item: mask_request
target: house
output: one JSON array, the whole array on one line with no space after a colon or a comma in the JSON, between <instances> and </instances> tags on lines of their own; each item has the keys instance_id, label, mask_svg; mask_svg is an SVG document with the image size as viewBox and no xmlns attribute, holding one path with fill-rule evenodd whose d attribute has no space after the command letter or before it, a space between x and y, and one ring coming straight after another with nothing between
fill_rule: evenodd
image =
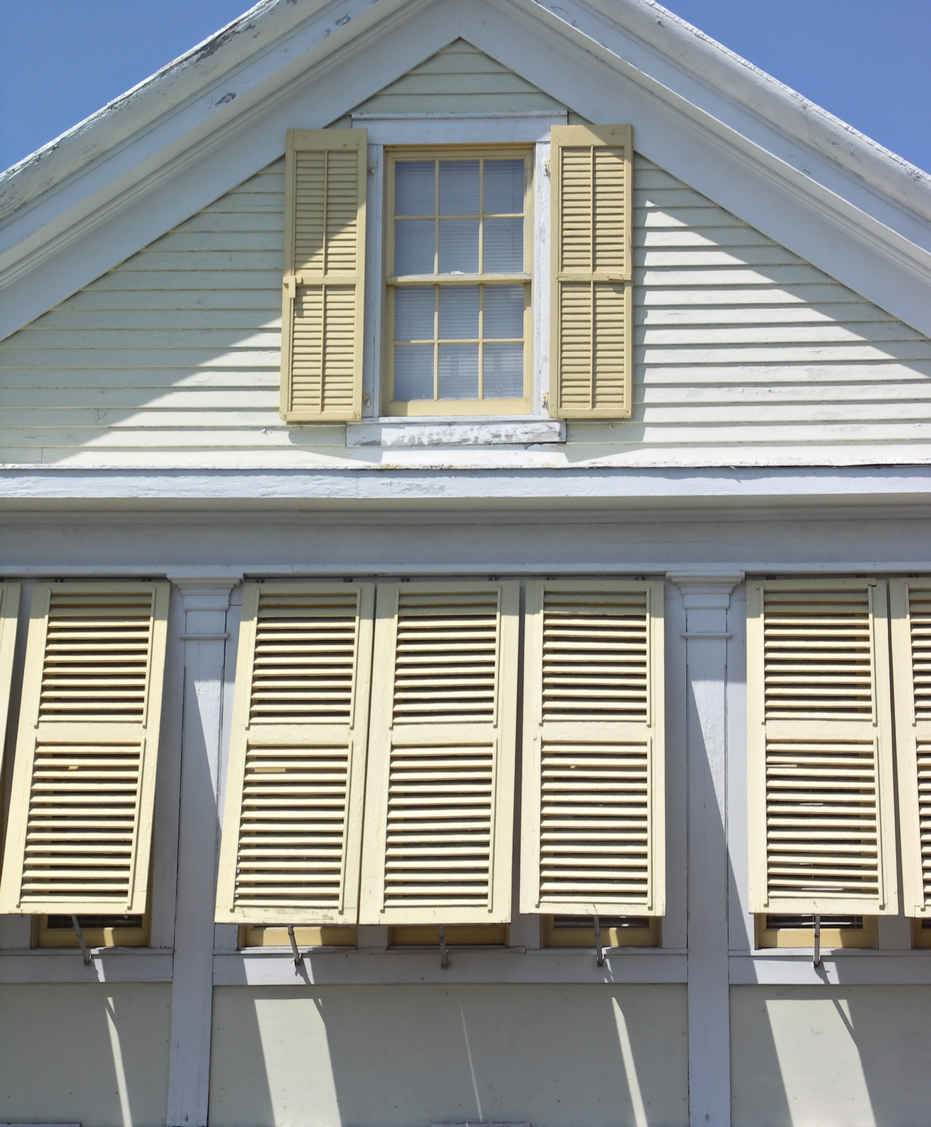
<instances>
[{"instance_id":1,"label":"house","mask_svg":"<svg viewBox=\"0 0 931 1127\"><path fill-rule=\"evenodd\" d=\"M781 1127L786 1124L901 1127L924 1121L931 1096L931 895L928 784L931 708L931 180L647 0L264 0L235 23L0 178L0 625L0 730L6 724L4 854L0 886L0 1120L110 1127L423 1127L435 1123L532 1123L537 1127Z\"/></svg>"}]
</instances>

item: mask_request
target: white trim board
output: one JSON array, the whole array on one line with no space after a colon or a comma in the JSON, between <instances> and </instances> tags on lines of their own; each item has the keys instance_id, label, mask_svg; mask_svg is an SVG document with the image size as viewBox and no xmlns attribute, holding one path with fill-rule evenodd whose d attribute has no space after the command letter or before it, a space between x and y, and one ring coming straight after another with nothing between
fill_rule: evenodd
<instances>
[{"instance_id":1,"label":"white trim board","mask_svg":"<svg viewBox=\"0 0 931 1127\"><path fill-rule=\"evenodd\" d=\"M806 142L798 121L785 109L791 92L756 72L753 96L738 99L730 88L715 86L712 62L735 58L715 45L702 47L705 71L697 77L695 60L649 43L630 30L649 12L667 14L647 0L616 0L610 18L582 0L564 0L557 14L530 0L394 0L346 0L340 5L302 5L304 21L252 56L241 41L242 57L235 67L109 150L102 125L97 156L45 192L24 201L0 230L0 286L19 283L4 299L0 338L25 324L281 155L288 126L316 127L337 119L459 36L590 120L632 120L638 150L738 216L920 331L931 333L931 179L914 169L909 189L907 165L848 129L842 154L824 131ZM16 193L18 173L8 176L8 192ZM834 120L820 110L815 115L822 126Z\"/></svg>"}]
</instances>

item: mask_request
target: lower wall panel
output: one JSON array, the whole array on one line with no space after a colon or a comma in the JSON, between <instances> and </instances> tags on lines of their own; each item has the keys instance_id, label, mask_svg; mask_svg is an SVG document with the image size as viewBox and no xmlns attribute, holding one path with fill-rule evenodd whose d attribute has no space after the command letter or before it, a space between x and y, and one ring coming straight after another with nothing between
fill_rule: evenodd
<instances>
[{"instance_id":1,"label":"lower wall panel","mask_svg":"<svg viewBox=\"0 0 931 1127\"><path fill-rule=\"evenodd\" d=\"M783 987L743 986L731 988L732 1124L741 1127L926 1127L931 1105L931 1023L931 986Z\"/></svg>"},{"instance_id":2,"label":"lower wall panel","mask_svg":"<svg viewBox=\"0 0 931 1127\"><path fill-rule=\"evenodd\" d=\"M170 984L0 985L0 1122L80 1122L86 1127L154 1127L165 1124L171 990Z\"/></svg>"},{"instance_id":3,"label":"lower wall panel","mask_svg":"<svg viewBox=\"0 0 931 1127\"><path fill-rule=\"evenodd\" d=\"M677 985L593 986L484 985L462 986L219 987L215 989L210 1102L210 1127L422 1127L436 1121L529 1120L536 1127L677 1127L687 1123L686 987Z\"/></svg>"}]
</instances>

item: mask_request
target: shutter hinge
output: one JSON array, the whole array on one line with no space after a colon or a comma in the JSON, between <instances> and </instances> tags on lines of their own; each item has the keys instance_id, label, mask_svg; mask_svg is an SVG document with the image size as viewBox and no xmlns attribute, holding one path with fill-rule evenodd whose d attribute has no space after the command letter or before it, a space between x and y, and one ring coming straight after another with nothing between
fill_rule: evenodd
<instances>
[{"instance_id":1,"label":"shutter hinge","mask_svg":"<svg viewBox=\"0 0 931 1127\"><path fill-rule=\"evenodd\" d=\"M544 173L548 178L551 174L551 162L549 159L544 162Z\"/></svg>"}]
</instances>

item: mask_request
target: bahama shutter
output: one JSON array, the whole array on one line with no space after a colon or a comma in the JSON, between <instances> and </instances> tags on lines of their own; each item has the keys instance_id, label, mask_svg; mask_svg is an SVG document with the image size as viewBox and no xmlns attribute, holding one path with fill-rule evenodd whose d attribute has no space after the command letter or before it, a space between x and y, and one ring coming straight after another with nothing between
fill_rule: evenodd
<instances>
[{"instance_id":1,"label":"bahama shutter","mask_svg":"<svg viewBox=\"0 0 931 1127\"><path fill-rule=\"evenodd\" d=\"M664 731L663 585L661 581L565 581L528 582L526 603L521 890L522 913L660 916L664 914Z\"/></svg>"},{"instance_id":2,"label":"bahama shutter","mask_svg":"<svg viewBox=\"0 0 931 1127\"><path fill-rule=\"evenodd\" d=\"M893 914L897 911L890 681L885 582L871 579L758 581L748 584L747 662L750 903L754 913Z\"/></svg>"},{"instance_id":3,"label":"bahama shutter","mask_svg":"<svg viewBox=\"0 0 931 1127\"><path fill-rule=\"evenodd\" d=\"M491 581L448 583L407 582L380 585L378 595L370 752L366 796L363 884L360 923L417 924L507 923L510 913L517 693L519 583Z\"/></svg>"},{"instance_id":4,"label":"bahama shutter","mask_svg":"<svg viewBox=\"0 0 931 1127\"><path fill-rule=\"evenodd\" d=\"M20 583L5 582L0 584L0 768L2 768L7 727L20 596Z\"/></svg>"},{"instance_id":5,"label":"bahama shutter","mask_svg":"<svg viewBox=\"0 0 931 1127\"><path fill-rule=\"evenodd\" d=\"M317 924L356 924L373 622L373 585L364 583L267 582L245 584L216 912L218 922Z\"/></svg>"},{"instance_id":6,"label":"bahama shutter","mask_svg":"<svg viewBox=\"0 0 931 1127\"><path fill-rule=\"evenodd\" d=\"M931 578L891 580L891 632L895 698L895 722L904 907L905 916L920 917L931 915Z\"/></svg>"},{"instance_id":7,"label":"bahama shutter","mask_svg":"<svg viewBox=\"0 0 931 1127\"><path fill-rule=\"evenodd\" d=\"M147 903L162 687L165 663L169 584L146 582L81 583L43 583L34 587L0 900L0 913L145 913Z\"/></svg>"},{"instance_id":8,"label":"bahama shutter","mask_svg":"<svg viewBox=\"0 0 931 1127\"><path fill-rule=\"evenodd\" d=\"M553 126L551 162L552 186L552 356L551 399L555 416L571 419L628 418L632 412L632 134L631 126L571 126Z\"/></svg>"},{"instance_id":9,"label":"bahama shutter","mask_svg":"<svg viewBox=\"0 0 931 1127\"><path fill-rule=\"evenodd\" d=\"M288 423L339 422L361 418L367 132L360 129L289 130L286 157L282 342L281 414Z\"/></svg>"}]
</instances>

